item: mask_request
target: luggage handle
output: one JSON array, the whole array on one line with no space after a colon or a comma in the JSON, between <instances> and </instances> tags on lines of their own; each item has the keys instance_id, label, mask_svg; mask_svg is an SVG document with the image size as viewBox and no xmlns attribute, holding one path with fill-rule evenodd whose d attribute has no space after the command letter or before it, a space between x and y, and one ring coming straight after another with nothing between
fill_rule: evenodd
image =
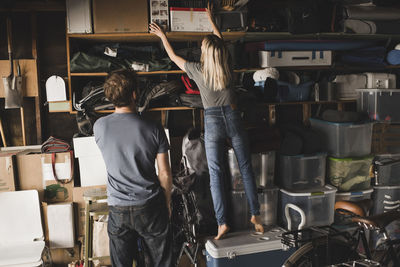
<instances>
[{"instance_id":1,"label":"luggage handle","mask_svg":"<svg viewBox=\"0 0 400 267\"><path fill-rule=\"evenodd\" d=\"M304 226L306 223L306 216L304 212L301 208L294 204L290 203L289 203L285 205L285 215L288 225L288 230L291 231L292 225L292 223L289 212L289 209L292 209L300 214L301 219L300 223L298 227L298 230L301 230Z\"/></svg>"}]
</instances>

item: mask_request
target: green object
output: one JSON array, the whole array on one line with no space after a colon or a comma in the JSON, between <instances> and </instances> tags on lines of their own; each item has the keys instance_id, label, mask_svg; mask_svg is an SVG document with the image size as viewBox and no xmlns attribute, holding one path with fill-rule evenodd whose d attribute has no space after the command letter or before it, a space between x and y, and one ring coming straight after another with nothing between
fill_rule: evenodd
<instances>
[{"instance_id":1,"label":"green object","mask_svg":"<svg viewBox=\"0 0 400 267\"><path fill-rule=\"evenodd\" d=\"M367 156L369 157L357 158L338 158L328 157L328 178L331 184L337 187L339 191L352 191L363 190L367 189L371 187L370 168L372 164L373 156Z\"/></svg>"},{"instance_id":2,"label":"green object","mask_svg":"<svg viewBox=\"0 0 400 267\"><path fill-rule=\"evenodd\" d=\"M54 185L50 185L46 186L45 193L45 199L48 201L60 200L64 200L68 199L68 190L60 185L61 184L52 184Z\"/></svg>"}]
</instances>

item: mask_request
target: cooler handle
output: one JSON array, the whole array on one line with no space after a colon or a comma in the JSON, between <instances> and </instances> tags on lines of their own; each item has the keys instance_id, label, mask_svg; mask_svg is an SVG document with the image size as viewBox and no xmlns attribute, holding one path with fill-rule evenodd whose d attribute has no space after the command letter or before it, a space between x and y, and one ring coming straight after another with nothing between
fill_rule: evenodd
<instances>
[{"instance_id":1,"label":"cooler handle","mask_svg":"<svg viewBox=\"0 0 400 267\"><path fill-rule=\"evenodd\" d=\"M292 209L296 211L300 214L301 218L301 221L298 227L298 230L301 230L304 226L306 223L306 216L304 212L301 208L294 204L290 203L289 203L285 205L285 216L288 223L288 230L291 231L292 225L292 224L289 213L289 209Z\"/></svg>"}]
</instances>

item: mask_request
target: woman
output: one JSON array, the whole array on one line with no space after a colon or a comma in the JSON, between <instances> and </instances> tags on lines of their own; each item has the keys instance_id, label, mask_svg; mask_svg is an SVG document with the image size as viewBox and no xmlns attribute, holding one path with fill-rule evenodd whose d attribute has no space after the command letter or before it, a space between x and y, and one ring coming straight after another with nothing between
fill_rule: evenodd
<instances>
[{"instance_id":1,"label":"woman","mask_svg":"<svg viewBox=\"0 0 400 267\"><path fill-rule=\"evenodd\" d=\"M225 153L225 144L226 138L230 138L237 158L252 216L251 221L255 226L256 231L260 232L264 232L260 217L259 206L257 194L257 190L252 169L248 140L242 125L240 114L236 107L236 97L232 87L232 71L229 62L229 53L222 39L222 35L216 26L209 6L207 9L208 18L212 26L214 35L208 35L203 39L201 49L202 53L200 63L196 62L189 62L181 57L176 55L165 34L161 28L155 23L149 24L150 32L160 37L169 57L181 70L185 71L190 78L194 80L199 88L205 112L204 120L205 122L205 143L207 160L210 176L210 184L213 201L218 227L218 234L214 239L219 239L225 235L229 230L226 220L226 198L224 195L223 180L223 176Z\"/></svg>"}]
</instances>

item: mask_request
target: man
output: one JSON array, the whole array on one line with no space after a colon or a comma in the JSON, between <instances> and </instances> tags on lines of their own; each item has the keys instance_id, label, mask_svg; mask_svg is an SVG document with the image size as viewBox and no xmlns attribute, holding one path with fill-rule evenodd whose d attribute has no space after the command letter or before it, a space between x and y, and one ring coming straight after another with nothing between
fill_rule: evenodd
<instances>
[{"instance_id":1,"label":"man","mask_svg":"<svg viewBox=\"0 0 400 267\"><path fill-rule=\"evenodd\" d=\"M108 232L110 240L110 252L112 265L116 267L132 267L133 259L138 260L138 238L142 237L152 262L151 266L171 266L172 250L172 239L169 225L172 179L168 156L169 145L164 130L156 124L147 120L136 114L135 109L136 91L135 93L136 79L134 73L127 70L120 70L111 73L106 80L104 86L106 96L115 106L115 112L108 116L98 119L94 126L95 139L102 153L106 165L108 176L107 188L109 211ZM155 160L157 161L158 177L155 168Z\"/></svg>"}]
</instances>

